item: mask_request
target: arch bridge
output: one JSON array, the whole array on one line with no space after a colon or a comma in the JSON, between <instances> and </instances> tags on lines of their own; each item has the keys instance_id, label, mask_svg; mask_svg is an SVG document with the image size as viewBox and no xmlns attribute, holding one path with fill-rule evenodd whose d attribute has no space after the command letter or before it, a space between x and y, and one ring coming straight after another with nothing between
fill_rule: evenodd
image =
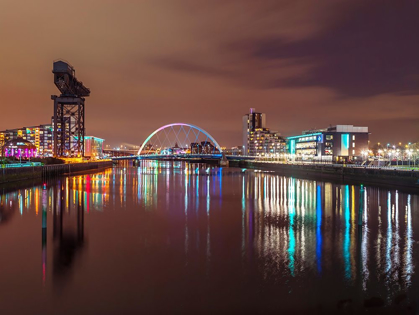
<instances>
[{"instance_id":1,"label":"arch bridge","mask_svg":"<svg viewBox=\"0 0 419 315\"><path fill-rule=\"evenodd\" d=\"M136 155L132 154L124 156L116 156L111 159L116 160L135 159L172 160L177 159L182 160L203 161L218 160L221 166L228 166L228 160L249 160L254 158L233 155L231 156L226 156L221 147L214 137L206 131L198 126L186 123L172 123L161 127L152 132L145 140L142 144Z\"/></svg>"},{"instance_id":2,"label":"arch bridge","mask_svg":"<svg viewBox=\"0 0 419 315\"><path fill-rule=\"evenodd\" d=\"M143 143L137 153L137 157L140 159L169 159L178 158L182 159L187 158L199 158L220 159L222 155L222 149L213 136L203 129L197 126L185 123L172 123L161 127L152 132Z\"/></svg>"}]
</instances>

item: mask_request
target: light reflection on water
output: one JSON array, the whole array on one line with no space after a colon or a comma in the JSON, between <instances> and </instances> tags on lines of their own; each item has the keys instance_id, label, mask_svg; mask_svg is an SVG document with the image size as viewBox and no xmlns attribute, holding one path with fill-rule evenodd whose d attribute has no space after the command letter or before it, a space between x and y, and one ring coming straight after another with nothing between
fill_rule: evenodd
<instances>
[{"instance_id":1,"label":"light reflection on water","mask_svg":"<svg viewBox=\"0 0 419 315\"><path fill-rule=\"evenodd\" d=\"M138 168L127 165L95 174L76 176L26 189L0 194L0 225L14 222L17 229L20 218L34 214L42 217L42 285L47 288L50 283L66 286L62 274L79 267L73 265L74 257L86 255L84 246L85 220L93 227L98 213L106 214L115 211L137 211L157 218L146 226L138 220L138 228L142 243L134 245L148 247L157 241L174 248L176 258L187 271L211 287L213 280L227 275L232 267L231 276L239 287L244 283L250 286L237 292L252 292L261 286L289 294L306 293L311 290L324 290L323 296L316 301L335 306L339 298L359 299L358 307L366 297L379 296L390 306L396 296L405 292L410 296L418 282L414 275L415 269L416 245L413 237L419 233L418 208L418 196L391 190L292 178L269 173L188 163L143 161ZM47 231L53 229L53 242L51 246ZM285 305L298 307L292 297ZM336 287L343 288L343 295L335 295ZM185 285L178 290L197 290ZM159 220L167 223L164 233ZM121 247L134 246L125 240ZM181 274L186 271L174 269L173 273ZM126 219L130 221L130 213L123 213ZM99 228L96 233L109 233ZM55 258L49 263L49 253ZM125 268L122 260L119 267Z\"/></svg>"}]
</instances>

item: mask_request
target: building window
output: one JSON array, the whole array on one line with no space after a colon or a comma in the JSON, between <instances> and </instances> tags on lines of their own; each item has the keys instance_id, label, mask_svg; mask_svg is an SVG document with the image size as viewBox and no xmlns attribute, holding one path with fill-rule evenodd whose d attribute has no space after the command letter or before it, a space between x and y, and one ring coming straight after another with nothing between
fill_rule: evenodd
<instances>
[{"instance_id":1,"label":"building window","mask_svg":"<svg viewBox=\"0 0 419 315\"><path fill-rule=\"evenodd\" d=\"M353 142L352 145L353 149L355 146L355 142Z\"/></svg>"},{"instance_id":2,"label":"building window","mask_svg":"<svg viewBox=\"0 0 419 315\"><path fill-rule=\"evenodd\" d=\"M355 135L353 135L352 138L353 141L355 141Z\"/></svg>"},{"instance_id":3,"label":"building window","mask_svg":"<svg viewBox=\"0 0 419 315\"><path fill-rule=\"evenodd\" d=\"M352 154L355 155L355 150L352 150Z\"/></svg>"},{"instance_id":4,"label":"building window","mask_svg":"<svg viewBox=\"0 0 419 315\"><path fill-rule=\"evenodd\" d=\"M326 135L326 140L333 140L333 135Z\"/></svg>"}]
</instances>

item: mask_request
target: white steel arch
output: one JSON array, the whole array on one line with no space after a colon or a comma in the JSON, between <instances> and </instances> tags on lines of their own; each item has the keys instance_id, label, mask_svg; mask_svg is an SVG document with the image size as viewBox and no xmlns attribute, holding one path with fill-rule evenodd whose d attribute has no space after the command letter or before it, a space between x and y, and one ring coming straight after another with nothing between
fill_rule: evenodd
<instances>
[{"instance_id":1,"label":"white steel arch","mask_svg":"<svg viewBox=\"0 0 419 315\"><path fill-rule=\"evenodd\" d=\"M207 136L214 144L217 149L218 149L221 154L222 150L220 146L216 140L209 133L203 129L197 126L191 124L183 123L173 123L161 127L157 129L147 137L147 138L143 143L138 152L137 155L141 155L141 153L143 149L151 138L156 134L162 130L168 128L170 128L174 126L187 126L191 128L193 128L201 132Z\"/></svg>"}]
</instances>

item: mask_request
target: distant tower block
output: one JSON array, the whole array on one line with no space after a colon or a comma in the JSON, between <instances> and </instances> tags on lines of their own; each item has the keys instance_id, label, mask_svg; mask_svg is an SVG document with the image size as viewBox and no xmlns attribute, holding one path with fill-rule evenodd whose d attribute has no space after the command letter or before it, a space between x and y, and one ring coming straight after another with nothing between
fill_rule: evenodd
<instances>
[{"instance_id":1,"label":"distant tower block","mask_svg":"<svg viewBox=\"0 0 419 315\"><path fill-rule=\"evenodd\" d=\"M52 95L51 98L54 102L54 113L53 118L54 134L53 139L54 143L53 150L54 157L84 157L85 118L85 97L90 96L90 90L84 86L82 82L77 80L75 76L75 70L70 64L61 60L53 62L54 83L62 94L60 96Z\"/></svg>"}]
</instances>

